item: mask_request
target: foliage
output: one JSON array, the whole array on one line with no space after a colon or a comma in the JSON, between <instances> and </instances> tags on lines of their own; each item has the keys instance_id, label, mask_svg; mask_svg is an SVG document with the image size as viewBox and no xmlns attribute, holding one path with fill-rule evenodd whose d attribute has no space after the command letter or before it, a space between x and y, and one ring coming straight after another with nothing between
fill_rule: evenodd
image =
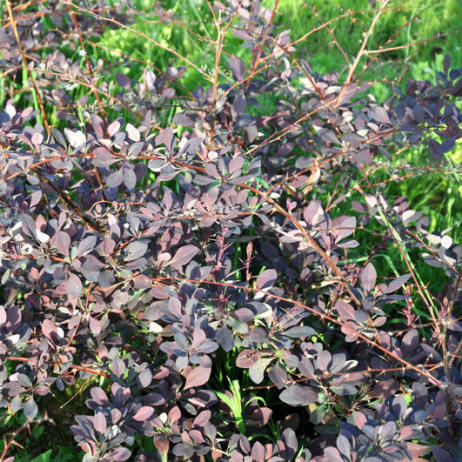
<instances>
[{"instance_id":1,"label":"foliage","mask_svg":"<svg viewBox=\"0 0 462 462\"><path fill-rule=\"evenodd\" d=\"M367 48L377 22L390 5L388 1L375 2L370 24L357 55L342 73L318 74L306 59L296 57L297 40L273 25L278 2L269 10L257 2L207 2L208 24L213 24L214 68L208 69L131 27L137 18L131 2L43 2L39 11L32 5L24 20L8 0L3 19L9 26L0 30L2 66L12 83L5 90L5 106L0 115L1 178L0 406L20 427L5 436L0 462L12 461L10 454L20 432L52 423L50 398L71 389L69 401L80 395L70 429L87 462L137 460L291 461L325 461L458 460L462 457L460 325L462 248L446 231L433 231L426 216L410 207L407 198L385 195L384 184L399 180L399 169L390 161L414 145L428 155L421 171L444 170L455 175L461 174L450 155L461 135L462 69L453 69L448 55L434 82L409 79L404 92L395 86L392 96L382 104L370 92L371 85L355 78L364 57L378 50ZM141 77L116 72L114 81L103 77L112 71L90 55L88 41L102 32L102 24L122 28L181 60L182 64L155 70L148 63ZM239 42L250 58L226 52L227 36ZM440 276L436 288L422 277L422 265ZM174 21L170 12L156 4L156 15L166 23ZM199 84L192 92L182 81L196 76ZM392 275L377 262L384 254ZM54 460L43 451L36 460ZM24 83L23 95L17 93L16 82ZM57 48L61 37L66 37L65 47ZM388 177L376 182L378 170Z\"/></svg>"}]
</instances>

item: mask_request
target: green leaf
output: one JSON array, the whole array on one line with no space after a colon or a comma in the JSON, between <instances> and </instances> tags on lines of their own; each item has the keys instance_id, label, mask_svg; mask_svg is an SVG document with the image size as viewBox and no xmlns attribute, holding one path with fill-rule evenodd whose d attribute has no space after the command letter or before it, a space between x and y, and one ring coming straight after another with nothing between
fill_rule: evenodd
<instances>
[{"instance_id":1,"label":"green leaf","mask_svg":"<svg viewBox=\"0 0 462 462\"><path fill-rule=\"evenodd\" d=\"M233 395L233 399L224 393L220 392L215 392L218 397L230 408L232 412L236 422L236 424L241 434L246 434L246 428L244 420L242 416L242 405L239 384L239 380L230 381L230 388Z\"/></svg>"},{"instance_id":2,"label":"green leaf","mask_svg":"<svg viewBox=\"0 0 462 462\"><path fill-rule=\"evenodd\" d=\"M52 451L51 449L47 451L34 458L31 462L49 462L51 459Z\"/></svg>"}]
</instances>

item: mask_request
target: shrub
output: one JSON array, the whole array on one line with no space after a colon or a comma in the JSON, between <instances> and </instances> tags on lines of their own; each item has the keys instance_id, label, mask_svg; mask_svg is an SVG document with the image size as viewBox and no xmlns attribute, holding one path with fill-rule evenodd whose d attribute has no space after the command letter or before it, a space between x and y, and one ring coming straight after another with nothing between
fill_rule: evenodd
<instances>
[{"instance_id":1,"label":"shrub","mask_svg":"<svg viewBox=\"0 0 462 462\"><path fill-rule=\"evenodd\" d=\"M70 428L77 443L85 452L84 461L162 460L285 461L423 460L431 453L436 461L461 459L461 327L460 320L462 248L447 233L430 231L428 218L411 209L406 197L386 197L384 185L400 175L392 160L411 145L428 149L426 169L450 168L446 155L461 135L462 69L451 69L448 56L434 83L409 80L404 93L397 88L391 98L380 105L355 75L374 26L389 2L379 2L360 51L344 73L317 74L305 60L292 57L297 44L286 30L273 37L274 12L255 2L207 2L215 29L216 66L210 74L184 56L185 65L155 72L147 66L139 81L119 73L110 81L104 62L93 62L84 41L99 33L103 22L132 31L133 11L124 1L115 9L102 1L78 4L47 2L23 20L6 0L9 27L1 30L2 64L12 82L21 79L34 107L8 93L0 121L2 164L0 187L1 210L0 403L10 414L25 414L24 428L46 417L46 396L86 382L86 405ZM225 49L226 34L233 34L251 54L250 64ZM191 92L180 84L189 67L206 82ZM426 263L438 277L436 289L422 280L419 269ZM394 255L392 276L376 257ZM78 40L69 38L64 51L53 50L60 36L69 37L75 32ZM6 460L15 437L6 439L0 460ZM375 183L377 168L389 173L389 178ZM155 14L168 22L168 14L159 7ZM75 91L77 83L89 92L83 95ZM46 22L28 20L46 14ZM175 52L168 45L156 43L169 53ZM46 47L43 57L35 50Z\"/></svg>"}]
</instances>

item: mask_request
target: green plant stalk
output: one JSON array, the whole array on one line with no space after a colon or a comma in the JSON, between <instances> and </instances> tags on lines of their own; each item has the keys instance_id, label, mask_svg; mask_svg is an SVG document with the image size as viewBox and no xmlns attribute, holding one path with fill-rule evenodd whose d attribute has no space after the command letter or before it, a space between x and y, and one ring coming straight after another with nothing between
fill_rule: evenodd
<instances>
[{"instance_id":1,"label":"green plant stalk","mask_svg":"<svg viewBox=\"0 0 462 462\"><path fill-rule=\"evenodd\" d=\"M3 72L0 77L0 106L2 107L4 106L5 98L6 89L5 91L6 84L5 83L6 80L3 74Z\"/></svg>"},{"instance_id":2,"label":"green plant stalk","mask_svg":"<svg viewBox=\"0 0 462 462\"><path fill-rule=\"evenodd\" d=\"M224 393L220 392L215 392L218 397L230 408L236 421L236 424L241 434L246 435L246 428L242 412L243 411L240 391L239 380L234 380L232 381L228 379L230 383L230 390L233 395L233 399Z\"/></svg>"},{"instance_id":3,"label":"green plant stalk","mask_svg":"<svg viewBox=\"0 0 462 462\"><path fill-rule=\"evenodd\" d=\"M40 110L40 108L36 93L32 91L34 109L38 111ZM38 117L42 124L43 124L43 119L41 116L41 114L38 114ZM36 74L32 72L33 77L35 78L36 76ZM27 71L26 73L26 80L27 78Z\"/></svg>"},{"instance_id":4,"label":"green plant stalk","mask_svg":"<svg viewBox=\"0 0 462 462\"><path fill-rule=\"evenodd\" d=\"M419 284L422 288L423 293L424 293L427 300L433 311L434 312L430 311L430 314L435 321L435 315L437 315L438 311L432 299L431 295L422 280L406 248L405 244L397 232L384 213L379 203L377 208L380 216L385 223L387 227L392 234L394 238L401 250L403 259L412 271Z\"/></svg>"}]
</instances>

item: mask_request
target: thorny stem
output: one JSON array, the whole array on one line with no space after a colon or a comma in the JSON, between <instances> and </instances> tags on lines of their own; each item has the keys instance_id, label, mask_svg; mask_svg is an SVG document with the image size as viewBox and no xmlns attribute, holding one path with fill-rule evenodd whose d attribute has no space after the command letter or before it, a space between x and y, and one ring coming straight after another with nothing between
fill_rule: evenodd
<instances>
[{"instance_id":1,"label":"thorny stem","mask_svg":"<svg viewBox=\"0 0 462 462\"><path fill-rule=\"evenodd\" d=\"M74 13L70 4L68 2L67 6L77 32L83 53L85 57L88 70L92 79L94 79L94 75L92 66L89 59L84 43L80 29ZM107 128L107 124L106 115L97 91L94 85L94 83L92 80L91 89L96 99L106 130Z\"/></svg>"},{"instance_id":2,"label":"thorny stem","mask_svg":"<svg viewBox=\"0 0 462 462\"><path fill-rule=\"evenodd\" d=\"M210 118L211 116L210 131L210 150L214 150L215 124L217 99L219 68L219 67L223 45L224 35L225 35L217 25L218 30L216 43L215 58L215 64L213 82L213 91L211 111Z\"/></svg>"},{"instance_id":3,"label":"thorny stem","mask_svg":"<svg viewBox=\"0 0 462 462\"><path fill-rule=\"evenodd\" d=\"M42 99L34 78L32 71L28 66L26 57L23 49L21 40L18 33L15 19L12 10L10 0L6 0L6 5L11 24L13 31L22 60L24 66L28 74L36 96L40 109L44 125L46 131L48 136L50 136L51 132L50 126L49 126L46 115Z\"/></svg>"},{"instance_id":4,"label":"thorny stem","mask_svg":"<svg viewBox=\"0 0 462 462\"><path fill-rule=\"evenodd\" d=\"M213 91L211 111L210 118L211 116L210 135L210 150L214 150L215 125L216 121L216 109L218 93L218 83L220 68L220 62L223 50L224 42L227 32L235 16L235 12L229 19L224 28L221 28L220 24L215 15L213 13L214 22L217 30L217 34L215 54L215 62L213 80Z\"/></svg>"},{"instance_id":5,"label":"thorny stem","mask_svg":"<svg viewBox=\"0 0 462 462\"><path fill-rule=\"evenodd\" d=\"M80 371L85 372L96 375L101 376L106 378L110 378L110 376L104 372L86 366L82 366L74 364L73 364L68 368L70 369L74 369ZM29 362L31 359L23 357L6 357L5 360L13 361L18 362Z\"/></svg>"},{"instance_id":6,"label":"thorny stem","mask_svg":"<svg viewBox=\"0 0 462 462\"><path fill-rule=\"evenodd\" d=\"M387 356L392 358L403 365L403 368L409 368L428 378L432 384L442 387L445 384L429 373L421 366L416 366L384 347L376 341L369 338L349 325L344 323L340 319L321 312L303 303L290 298L277 295L271 293L266 290L229 283L205 280L198 280L194 279L170 276L162 276L164 277L149 278L154 282L164 283L167 281L176 281L197 284L205 284L233 288L238 290L251 291L262 293L271 298L277 300L287 302L295 306L305 309L321 319L329 321L338 325L350 332L365 342L381 351Z\"/></svg>"},{"instance_id":7,"label":"thorny stem","mask_svg":"<svg viewBox=\"0 0 462 462\"><path fill-rule=\"evenodd\" d=\"M457 429L458 427L455 414L457 410L457 406L455 402L455 398L453 390L453 386L451 378L451 360L448 348L448 327L451 321L453 311L457 296L458 289L462 279L462 275L459 275L456 282L452 300L447 304L449 304L447 313L443 322L443 327L441 335L442 339L443 361L443 365L446 382L444 392L445 390L446 405L448 412L448 416L450 424L450 432L454 438L457 434Z\"/></svg>"},{"instance_id":8,"label":"thorny stem","mask_svg":"<svg viewBox=\"0 0 462 462\"><path fill-rule=\"evenodd\" d=\"M35 172L40 179L40 180L52 188L55 193L70 207L73 211L93 229L97 231L103 232L105 230L91 218L83 213L79 208L74 202L67 192L61 190L52 183L39 171Z\"/></svg>"},{"instance_id":9,"label":"thorny stem","mask_svg":"<svg viewBox=\"0 0 462 462\"><path fill-rule=\"evenodd\" d=\"M365 35L359 51L352 65L351 65L342 89L338 97L338 101L341 101L344 92L351 81L358 65L365 52L366 47L375 27L377 22L381 15L384 11L384 7L388 4L389 0L382 0L383 7L376 12L368 30Z\"/></svg>"},{"instance_id":10,"label":"thorny stem","mask_svg":"<svg viewBox=\"0 0 462 462\"><path fill-rule=\"evenodd\" d=\"M47 423L55 424L54 420L48 417L45 411L45 415L41 418L36 419L31 421L32 420L28 420L18 429L13 433L11 438L7 443L6 437L4 437L4 448L0 457L0 462L4 461L7 453L10 448L15 442L16 437L24 430L29 428L33 424L39 425L43 423Z\"/></svg>"},{"instance_id":11,"label":"thorny stem","mask_svg":"<svg viewBox=\"0 0 462 462\"><path fill-rule=\"evenodd\" d=\"M405 243L402 241L401 237L388 218L382 204L377 199L377 209L382 219L390 231L392 236L396 242L400 253L405 263L408 268L415 283L418 291L437 329L438 324L435 315L434 311L436 308L433 302L430 294L425 286L422 282L411 259L408 254Z\"/></svg>"},{"instance_id":12,"label":"thorny stem","mask_svg":"<svg viewBox=\"0 0 462 462\"><path fill-rule=\"evenodd\" d=\"M249 190L258 195L264 198L273 205L276 210L283 215L296 226L296 227L302 234L307 241L326 262L339 279L341 280L352 299L358 306L362 306L361 302L354 294L342 273L330 257L322 248L311 235L291 214L287 212L265 193L262 192L254 188L244 184L240 184L239 186Z\"/></svg>"},{"instance_id":13,"label":"thorny stem","mask_svg":"<svg viewBox=\"0 0 462 462\"><path fill-rule=\"evenodd\" d=\"M95 86L93 69L91 64L87 53L79 26L74 13L70 4L67 4L69 12L73 21L76 30L80 41L81 47L85 57L88 70L92 79L91 84L91 90L93 93L97 102L100 113L103 121L105 134L107 135L107 120L104 108L101 101L97 90ZM102 182L97 166L94 166L95 175L101 191L103 198L107 199Z\"/></svg>"},{"instance_id":14,"label":"thorny stem","mask_svg":"<svg viewBox=\"0 0 462 462\"><path fill-rule=\"evenodd\" d=\"M97 18L103 21L111 23L142 37L152 43L156 46L174 55L183 61L188 64L198 72L205 78L210 81L212 79L208 74L201 70L201 68L175 50L153 39L147 35L128 26L112 18L108 18L98 14L86 8L80 6L68 0L63 0L64 3L71 5L76 9L83 12L88 13Z\"/></svg>"},{"instance_id":15,"label":"thorny stem","mask_svg":"<svg viewBox=\"0 0 462 462\"><path fill-rule=\"evenodd\" d=\"M389 372L403 372L403 367L395 367L393 368L385 368L381 369L369 368L364 370L356 371L351 371L325 372L322 374L321 378L329 378L333 376L343 376L347 377L353 375L358 375L374 373L378 373L378 375L385 374ZM276 387L275 383L270 385L258 386L254 386L243 388L243 391L249 391L263 389L270 389ZM286 385L306 382L314 379L311 377L302 377L304 378L288 380L283 384ZM428 369L438 368L440 364L428 364L423 366Z\"/></svg>"},{"instance_id":16,"label":"thorny stem","mask_svg":"<svg viewBox=\"0 0 462 462\"><path fill-rule=\"evenodd\" d=\"M275 2L270 19L266 27L259 47L252 66L251 71L251 75L254 75L260 63L262 52L263 54L263 49L266 41L273 22L275 17L280 0L275 0ZM246 86L246 90L248 90L251 82L252 81L248 80Z\"/></svg>"},{"instance_id":17,"label":"thorny stem","mask_svg":"<svg viewBox=\"0 0 462 462\"><path fill-rule=\"evenodd\" d=\"M347 54L336 38L334 33L332 29L327 25L326 28L332 39L335 45L342 55L347 63L351 66L351 62ZM314 5L309 5L312 10L318 18L322 24L325 24L325 21L324 21Z\"/></svg>"}]
</instances>

